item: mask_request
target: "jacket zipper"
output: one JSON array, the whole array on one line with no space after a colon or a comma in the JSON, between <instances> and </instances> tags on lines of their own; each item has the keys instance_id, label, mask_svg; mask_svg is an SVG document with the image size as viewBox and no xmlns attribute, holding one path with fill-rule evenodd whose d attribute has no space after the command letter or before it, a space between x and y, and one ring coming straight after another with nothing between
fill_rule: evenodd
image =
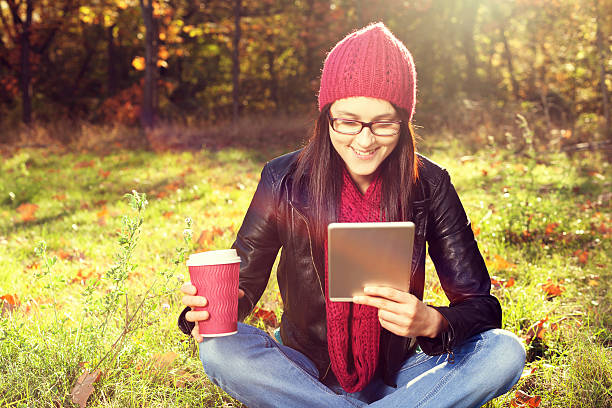
<instances>
[{"instance_id":1,"label":"jacket zipper","mask_svg":"<svg viewBox=\"0 0 612 408\"><path fill-rule=\"evenodd\" d=\"M311 259L311 261L315 271L323 297L325 300L325 294L318 271L318 270L314 261L313 248L310 228L307 220L305 216L289 201L289 203L294 211L300 216L306 225L307 229ZM322 382L327 376L331 367L331 360L324 375L321 379Z\"/></svg>"}]
</instances>

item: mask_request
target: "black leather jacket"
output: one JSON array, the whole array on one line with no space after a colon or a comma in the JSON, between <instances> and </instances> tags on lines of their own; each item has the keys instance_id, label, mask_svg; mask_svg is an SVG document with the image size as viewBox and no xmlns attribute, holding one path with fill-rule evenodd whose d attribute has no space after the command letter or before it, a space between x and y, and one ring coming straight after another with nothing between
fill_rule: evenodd
<instances>
[{"instance_id":1,"label":"black leather jacket","mask_svg":"<svg viewBox=\"0 0 612 408\"><path fill-rule=\"evenodd\" d=\"M327 349L323 249L316 246L311 235L306 191L292 191L292 175L299 150L277 158L267 163L262 171L261 179L233 246L241 257L240 286L246 294L239 302L239 320L244 319L253 309L266 287L278 250L282 248L277 274L283 309L280 332L283 343L305 354L316 364L322 381L330 372L330 361ZM468 338L482 331L501 327L501 308L497 299L490 294L490 278L474 237L471 226L447 172L423 156L419 156L419 178L413 205L413 214L416 232L412 266L410 292L422 300L425 280L425 243L429 248L429 254L434 264L442 287L450 301L450 307L435 307L448 321L450 328L434 339L419 337L417 341L423 351L430 355L448 353L451 358L453 347ZM413 350L415 344L409 339L395 335L383 329L380 348L380 364L385 382L393 385L392 375ZM193 326L184 320L184 311L179 319L181 330L188 334Z\"/></svg>"}]
</instances>

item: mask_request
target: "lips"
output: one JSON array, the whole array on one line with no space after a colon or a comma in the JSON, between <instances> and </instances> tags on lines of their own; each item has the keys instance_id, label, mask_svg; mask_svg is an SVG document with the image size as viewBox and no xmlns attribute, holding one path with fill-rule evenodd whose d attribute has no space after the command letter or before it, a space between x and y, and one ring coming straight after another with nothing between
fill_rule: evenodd
<instances>
[{"instance_id":1,"label":"lips","mask_svg":"<svg viewBox=\"0 0 612 408\"><path fill-rule=\"evenodd\" d=\"M354 149L356 148L351 147L350 148L358 158L365 159L371 158L378 149L378 148L373 149L365 151Z\"/></svg>"}]
</instances>

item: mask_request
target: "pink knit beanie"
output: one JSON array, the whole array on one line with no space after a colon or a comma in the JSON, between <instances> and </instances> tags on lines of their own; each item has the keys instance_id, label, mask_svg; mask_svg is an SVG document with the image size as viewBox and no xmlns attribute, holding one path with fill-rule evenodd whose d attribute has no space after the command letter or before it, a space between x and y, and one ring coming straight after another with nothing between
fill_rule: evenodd
<instances>
[{"instance_id":1,"label":"pink knit beanie","mask_svg":"<svg viewBox=\"0 0 612 408\"><path fill-rule=\"evenodd\" d=\"M357 96L371 97L386 100L408 111L412 120L416 98L416 73L412 56L404 44L393 35L383 23L379 22L365 27L348 35L331 50L324 63L318 97L320 110L326 105L340 99Z\"/></svg>"}]
</instances>

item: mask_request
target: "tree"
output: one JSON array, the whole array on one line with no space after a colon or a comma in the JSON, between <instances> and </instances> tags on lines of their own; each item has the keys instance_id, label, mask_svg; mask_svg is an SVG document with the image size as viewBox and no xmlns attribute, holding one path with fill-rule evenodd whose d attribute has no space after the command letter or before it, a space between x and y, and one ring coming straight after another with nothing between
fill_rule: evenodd
<instances>
[{"instance_id":1,"label":"tree","mask_svg":"<svg viewBox=\"0 0 612 408\"><path fill-rule=\"evenodd\" d=\"M156 45L157 40L156 35L156 22L154 18L153 7L154 0L139 0L145 27L145 74L143 90L143 98L141 110L141 125L145 128L152 128L154 123L155 76L156 64L157 60Z\"/></svg>"}]
</instances>

